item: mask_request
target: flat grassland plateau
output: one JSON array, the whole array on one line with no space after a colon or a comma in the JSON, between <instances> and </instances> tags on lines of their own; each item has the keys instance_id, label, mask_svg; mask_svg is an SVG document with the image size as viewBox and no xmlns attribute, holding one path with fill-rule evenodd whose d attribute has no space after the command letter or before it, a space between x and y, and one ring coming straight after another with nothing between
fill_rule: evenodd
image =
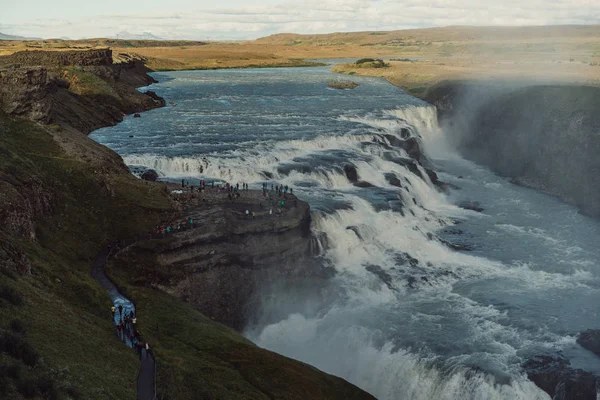
<instances>
[{"instance_id":1,"label":"flat grassland plateau","mask_svg":"<svg viewBox=\"0 0 600 400\"><path fill-rule=\"evenodd\" d=\"M372 68L370 64L358 65L351 62L334 66L333 70L340 73L383 77L416 95L421 95L431 86L444 80L486 80L490 79L589 84L596 85L600 83L600 25L580 26L496 27L474 27L462 26L382 32L337 33L316 35L278 34L252 41L230 42L156 41L133 41L102 39L67 41L56 39L40 41L0 41L0 55L27 49L65 50L109 47L114 50L116 62L120 54L134 54L145 57L147 66L156 71L172 70L304 66L312 65L304 60L334 59L382 58L386 60L386 68Z\"/></svg>"}]
</instances>

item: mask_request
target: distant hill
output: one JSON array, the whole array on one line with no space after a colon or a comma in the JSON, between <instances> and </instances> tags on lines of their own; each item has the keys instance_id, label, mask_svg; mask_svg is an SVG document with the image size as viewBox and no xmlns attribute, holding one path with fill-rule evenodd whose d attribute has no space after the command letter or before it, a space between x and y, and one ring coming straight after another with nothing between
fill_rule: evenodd
<instances>
[{"instance_id":1,"label":"distant hill","mask_svg":"<svg viewBox=\"0 0 600 400\"><path fill-rule=\"evenodd\" d=\"M25 37L12 35L4 34L0 32L0 40L43 40L40 38Z\"/></svg>"},{"instance_id":2,"label":"distant hill","mask_svg":"<svg viewBox=\"0 0 600 400\"><path fill-rule=\"evenodd\" d=\"M131 33L126 31L122 31L118 33L117 34L114 38L124 40L164 40L166 39L162 38L156 36L149 32L145 32L140 34Z\"/></svg>"},{"instance_id":3,"label":"distant hill","mask_svg":"<svg viewBox=\"0 0 600 400\"><path fill-rule=\"evenodd\" d=\"M352 44L362 46L404 46L412 44L429 44L433 42L494 41L502 40L518 42L553 39L564 40L570 38L597 38L600 34L600 25L568 25L562 26L557 25L553 26L535 26L513 27L496 26L492 27L464 26L454 26L419 29L411 29L391 31L341 32L325 34L304 34L284 33L276 34L258 39L254 42L262 44L294 46L302 45L335 46Z\"/></svg>"}]
</instances>

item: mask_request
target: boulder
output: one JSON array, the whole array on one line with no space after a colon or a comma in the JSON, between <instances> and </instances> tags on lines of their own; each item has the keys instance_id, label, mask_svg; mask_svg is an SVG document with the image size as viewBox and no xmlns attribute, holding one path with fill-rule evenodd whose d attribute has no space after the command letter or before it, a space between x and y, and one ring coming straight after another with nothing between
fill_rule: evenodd
<instances>
[{"instance_id":1,"label":"boulder","mask_svg":"<svg viewBox=\"0 0 600 400\"><path fill-rule=\"evenodd\" d=\"M548 394L552 399L559 400L596 400L597 386L600 382L597 376L589 372L584 371L580 369L573 369L568 360L552 356L542 355L529 360L522 365L529 379Z\"/></svg>"},{"instance_id":2,"label":"boulder","mask_svg":"<svg viewBox=\"0 0 600 400\"><path fill-rule=\"evenodd\" d=\"M153 99L158 105L162 107L166 106L166 102L163 98L159 96L153 91L146 91L145 94Z\"/></svg>"},{"instance_id":3,"label":"boulder","mask_svg":"<svg viewBox=\"0 0 600 400\"><path fill-rule=\"evenodd\" d=\"M417 139L413 137L409 138L409 139L402 141L400 147L401 147L406 151L409 156L419 161L421 157L422 152L421 151L419 143Z\"/></svg>"},{"instance_id":4,"label":"boulder","mask_svg":"<svg viewBox=\"0 0 600 400\"><path fill-rule=\"evenodd\" d=\"M365 269L373 274L379 278L389 289L394 290L396 289L393 286L393 280L391 276L381 267L377 265L370 264L365 267Z\"/></svg>"},{"instance_id":5,"label":"boulder","mask_svg":"<svg viewBox=\"0 0 600 400\"><path fill-rule=\"evenodd\" d=\"M461 208L478 212L482 212L485 208L482 208L479 202L475 201L462 201L457 205Z\"/></svg>"},{"instance_id":6,"label":"boulder","mask_svg":"<svg viewBox=\"0 0 600 400\"><path fill-rule=\"evenodd\" d=\"M600 330L587 330L587 331L580 333L577 339L577 343L586 349L592 352L600 357Z\"/></svg>"},{"instance_id":7,"label":"boulder","mask_svg":"<svg viewBox=\"0 0 600 400\"><path fill-rule=\"evenodd\" d=\"M353 186L363 188L369 188L374 187L376 186L368 182L364 181L360 181L353 184L355 185Z\"/></svg>"},{"instance_id":8,"label":"boulder","mask_svg":"<svg viewBox=\"0 0 600 400\"><path fill-rule=\"evenodd\" d=\"M384 134L383 137L385 137L392 147L402 147L404 142L405 141L393 135L389 134Z\"/></svg>"},{"instance_id":9,"label":"boulder","mask_svg":"<svg viewBox=\"0 0 600 400\"><path fill-rule=\"evenodd\" d=\"M425 170L430 179L433 184L439 186L441 182L440 182L438 177L437 174L433 170L429 169L426 168Z\"/></svg>"},{"instance_id":10,"label":"boulder","mask_svg":"<svg viewBox=\"0 0 600 400\"><path fill-rule=\"evenodd\" d=\"M358 182L358 174L355 166L354 166L350 164L346 164L343 169L345 174L347 178L350 182L354 183Z\"/></svg>"},{"instance_id":11,"label":"boulder","mask_svg":"<svg viewBox=\"0 0 600 400\"><path fill-rule=\"evenodd\" d=\"M135 113L134 116L134 118L141 118L141 115L139 113Z\"/></svg>"},{"instance_id":12,"label":"boulder","mask_svg":"<svg viewBox=\"0 0 600 400\"><path fill-rule=\"evenodd\" d=\"M144 171L141 176L141 179L148 181L152 181L152 182L156 181L159 177L158 173L154 170L153 169L149 169L145 171Z\"/></svg>"},{"instance_id":13,"label":"boulder","mask_svg":"<svg viewBox=\"0 0 600 400\"><path fill-rule=\"evenodd\" d=\"M386 176L385 177L388 182L390 185L402 188L402 184L400 180L396 175L389 173L384 175Z\"/></svg>"}]
</instances>

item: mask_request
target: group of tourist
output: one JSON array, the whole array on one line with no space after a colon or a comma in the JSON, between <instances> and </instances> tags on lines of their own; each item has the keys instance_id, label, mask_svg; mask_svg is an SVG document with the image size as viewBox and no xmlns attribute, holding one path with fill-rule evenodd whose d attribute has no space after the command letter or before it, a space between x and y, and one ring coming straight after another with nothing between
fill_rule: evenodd
<instances>
[{"instance_id":1,"label":"group of tourist","mask_svg":"<svg viewBox=\"0 0 600 400\"><path fill-rule=\"evenodd\" d=\"M282 184L278 185L275 183L271 183L271 189L272 193L274 191L279 196L285 195L285 194L289 193L293 196L293 189L288 187L288 185L283 186L285 185ZM269 191L269 185L267 182L263 182L262 185L262 189L265 194Z\"/></svg>"},{"instance_id":2,"label":"group of tourist","mask_svg":"<svg viewBox=\"0 0 600 400\"><path fill-rule=\"evenodd\" d=\"M195 189L199 193L206 190L207 186L211 189L217 189L219 193L222 191L226 191L232 193L236 192L240 190L240 182L235 185L225 182L225 184L217 183L212 179L209 184L206 180L200 180L199 185L197 188L193 185L190 185L190 182L183 179L181 181L181 188L189 187L191 193L194 193ZM246 182L241 182L242 190L249 190L249 186Z\"/></svg>"},{"instance_id":3,"label":"group of tourist","mask_svg":"<svg viewBox=\"0 0 600 400\"><path fill-rule=\"evenodd\" d=\"M169 225L164 226L160 225L156 226L154 233L162 236L170 234L170 233L182 231L195 226L195 223L192 217L189 217L185 222L183 221Z\"/></svg>"},{"instance_id":4,"label":"group of tourist","mask_svg":"<svg viewBox=\"0 0 600 400\"><path fill-rule=\"evenodd\" d=\"M145 349L146 355L150 355L150 345L141 341L136 327L137 323L137 319L134 310L126 311L121 304L118 307L118 315L116 315L117 309L114 305L111 308L113 320L117 327L117 334L120 340L136 351L141 358L142 352Z\"/></svg>"}]
</instances>

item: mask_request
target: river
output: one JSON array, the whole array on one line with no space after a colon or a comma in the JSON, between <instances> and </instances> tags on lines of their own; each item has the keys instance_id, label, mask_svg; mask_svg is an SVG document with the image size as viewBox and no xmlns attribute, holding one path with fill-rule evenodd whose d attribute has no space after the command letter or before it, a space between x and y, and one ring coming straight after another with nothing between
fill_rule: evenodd
<instances>
[{"instance_id":1,"label":"river","mask_svg":"<svg viewBox=\"0 0 600 400\"><path fill-rule=\"evenodd\" d=\"M311 204L314 232L324 239L323 261L337 271L326 287L267 293L255 321L244 334L257 344L342 377L382 399L548 399L547 395L526 378L519 365L533 355L562 353L576 367L600 373L600 361L575 343L576 333L589 328L600 328L597 305L600 301L600 221L580 215L575 208L549 196L514 185L486 169L461 158L445 140L444 132L437 126L436 109L380 79L332 75L326 67L294 69L261 69L175 72L154 74L161 82L150 87L175 105L143 113L142 118L127 117L120 125L95 131L90 137L118 152L128 165L156 168L166 179L219 179L234 183L248 182L255 188L270 180L293 187L295 195ZM443 194L434 186L423 169L412 171L400 162L409 158L403 150L373 143L374 136L388 134L401 138L403 128L418 139L441 180L459 188ZM347 178L342 167L353 164L360 178L374 187L355 187ZM350 79L361 84L354 90L328 89L328 80ZM479 202L484 212L469 211L456 206L464 201ZM453 251L445 242L466 245L471 251ZM397 178L402 187L391 184Z\"/></svg>"}]
</instances>

